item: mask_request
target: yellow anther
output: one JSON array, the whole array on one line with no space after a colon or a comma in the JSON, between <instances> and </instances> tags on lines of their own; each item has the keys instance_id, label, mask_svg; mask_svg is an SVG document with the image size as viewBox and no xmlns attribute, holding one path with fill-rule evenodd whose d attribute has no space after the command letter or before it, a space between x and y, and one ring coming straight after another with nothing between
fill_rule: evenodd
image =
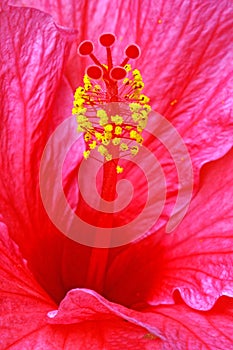
<instances>
[{"instance_id":1,"label":"yellow anther","mask_svg":"<svg viewBox=\"0 0 233 350\"><path fill-rule=\"evenodd\" d=\"M84 151L83 154L84 158L87 159L89 158L90 154L90 150L86 150L88 151Z\"/></svg>"},{"instance_id":2,"label":"yellow anther","mask_svg":"<svg viewBox=\"0 0 233 350\"><path fill-rule=\"evenodd\" d=\"M88 120L86 116L84 115L77 115L76 120L78 121L76 122L80 124L80 125L84 123L88 122Z\"/></svg>"},{"instance_id":3,"label":"yellow anther","mask_svg":"<svg viewBox=\"0 0 233 350\"><path fill-rule=\"evenodd\" d=\"M95 85L93 90L95 91L93 92L99 92L101 89L100 85Z\"/></svg>"},{"instance_id":4,"label":"yellow anther","mask_svg":"<svg viewBox=\"0 0 233 350\"><path fill-rule=\"evenodd\" d=\"M85 128L83 126L79 125L78 124L77 131L80 132L84 132L85 130Z\"/></svg>"},{"instance_id":5,"label":"yellow anther","mask_svg":"<svg viewBox=\"0 0 233 350\"><path fill-rule=\"evenodd\" d=\"M102 126L106 125L108 123L108 119L104 117L100 117L99 125L100 124Z\"/></svg>"},{"instance_id":6,"label":"yellow anther","mask_svg":"<svg viewBox=\"0 0 233 350\"><path fill-rule=\"evenodd\" d=\"M141 103L146 104L148 103L150 99L145 95L141 94L140 97L140 99Z\"/></svg>"},{"instance_id":7,"label":"yellow anther","mask_svg":"<svg viewBox=\"0 0 233 350\"><path fill-rule=\"evenodd\" d=\"M101 118L100 119L99 124L102 126L108 123L108 118L107 114L105 110L98 110L97 113L97 117Z\"/></svg>"},{"instance_id":8,"label":"yellow anther","mask_svg":"<svg viewBox=\"0 0 233 350\"><path fill-rule=\"evenodd\" d=\"M130 109L132 112L136 112L140 110L141 107L142 109L142 106L138 103L133 103L129 104Z\"/></svg>"},{"instance_id":9,"label":"yellow anther","mask_svg":"<svg viewBox=\"0 0 233 350\"><path fill-rule=\"evenodd\" d=\"M108 124L104 126L104 130L108 132L112 131L113 130L113 126L110 124Z\"/></svg>"},{"instance_id":10,"label":"yellow anther","mask_svg":"<svg viewBox=\"0 0 233 350\"><path fill-rule=\"evenodd\" d=\"M144 130L147 124L147 120L140 120L138 124L138 128L137 126L139 132L140 131L141 131L143 128Z\"/></svg>"},{"instance_id":11,"label":"yellow anther","mask_svg":"<svg viewBox=\"0 0 233 350\"><path fill-rule=\"evenodd\" d=\"M91 84L84 84L85 91L87 91L91 90L92 86Z\"/></svg>"},{"instance_id":12,"label":"yellow anther","mask_svg":"<svg viewBox=\"0 0 233 350\"><path fill-rule=\"evenodd\" d=\"M89 78L87 74L85 74L83 78L84 85L85 83L90 84L91 84L90 78Z\"/></svg>"},{"instance_id":13,"label":"yellow anther","mask_svg":"<svg viewBox=\"0 0 233 350\"><path fill-rule=\"evenodd\" d=\"M121 151L125 151L128 150L128 145L125 143L121 143L120 148Z\"/></svg>"},{"instance_id":14,"label":"yellow anther","mask_svg":"<svg viewBox=\"0 0 233 350\"><path fill-rule=\"evenodd\" d=\"M175 99L169 104L172 106L176 104L177 104L178 100L176 99Z\"/></svg>"},{"instance_id":15,"label":"yellow anther","mask_svg":"<svg viewBox=\"0 0 233 350\"><path fill-rule=\"evenodd\" d=\"M146 104L142 107L148 112L152 111L151 110L151 106L147 104Z\"/></svg>"},{"instance_id":16,"label":"yellow anther","mask_svg":"<svg viewBox=\"0 0 233 350\"><path fill-rule=\"evenodd\" d=\"M141 91L139 90L142 90L144 87L144 83L141 81L136 81L134 82L132 88L133 86L133 89Z\"/></svg>"},{"instance_id":17,"label":"yellow anther","mask_svg":"<svg viewBox=\"0 0 233 350\"><path fill-rule=\"evenodd\" d=\"M145 119L146 118L147 120L148 116L148 111L143 109L140 111L141 117L141 119Z\"/></svg>"},{"instance_id":18,"label":"yellow anther","mask_svg":"<svg viewBox=\"0 0 233 350\"><path fill-rule=\"evenodd\" d=\"M110 140L104 137L102 137L102 144L106 146L109 145L110 141Z\"/></svg>"},{"instance_id":19,"label":"yellow anther","mask_svg":"<svg viewBox=\"0 0 233 350\"><path fill-rule=\"evenodd\" d=\"M112 139L112 133L110 132L104 132L104 137L109 140Z\"/></svg>"},{"instance_id":20,"label":"yellow anther","mask_svg":"<svg viewBox=\"0 0 233 350\"><path fill-rule=\"evenodd\" d=\"M129 78L125 78L123 81L123 84L126 85L130 83L130 79Z\"/></svg>"},{"instance_id":21,"label":"yellow anther","mask_svg":"<svg viewBox=\"0 0 233 350\"><path fill-rule=\"evenodd\" d=\"M96 143L95 139L94 142L93 140L91 144L89 144L90 149L95 149L97 144Z\"/></svg>"},{"instance_id":22,"label":"yellow anther","mask_svg":"<svg viewBox=\"0 0 233 350\"><path fill-rule=\"evenodd\" d=\"M92 136L90 133L86 133L84 136L84 140L87 142L91 140Z\"/></svg>"},{"instance_id":23,"label":"yellow anther","mask_svg":"<svg viewBox=\"0 0 233 350\"><path fill-rule=\"evenodd\" d=\"M138 69L134 69L133 72L134 80L137 81L142 81L142 77L139 70Z\"/></svg>"},{"instance_id":24,"label":"yellow anther","mask_svg":"<svg viewBox=\"0 0 233 350\"><path fill-rule=\"evenodd\" d=\"M92 124L90 121L87 121L83 123L82 126L83 126L88 130L93 129Z\"/></svg>"},{"instance_id":25,"label":"yellow anther","mask_svg":"<svg viewBox=\"0 0 233 350\"><path fill-rule=\"evenodd\" d=\"M105 157L106 160L108 161L112 160L112 155L111 154L107 154Z\"/></svg>"},{"instance_id":26,"label":"yellow anther","mask_svg":"<svg viewBox=\"0 0 233 350\"><path fill-rule=\"evenodd\" d=\"M126 126L125 127L126 130L131 130L132 128L133 127L128 125Z\"/></svg>"},{"instance_id":27,"label":"yellow anther","mask_svg":"<svg viewBox=\"0 0 233 350\"><path fill-rule=\"evenodd\" d=\"M85 91L83 87L80 86L76 89L74 97L76 101L77 97L78 98L82 97L85 93Z\"/></svg>"},{"instance_id":28,"label":"yellow anther","mask_svg":"<svg viewBox=\"0 0 233 350\"><path fill-rule=\"evenodd\" d=\"M134 156L138 153L139 149L138 146L133 146L130 151L133 156Z\"/></svg>"},{"instance_id":29,"label":"yellow anther","mask_svg":"<svg viewBox=\"0 0 233 350\"><path fill-rule=\"evenodd\" d=\"M113 122L117 125L121 125L123 122L123 118L121 116L117 115L116 116L112 116L111 118L112 122Z\"/></svg>"},{"instance_id":30,"label":"yellow anther","mask_svg":"<svg viewBox=\"0 0 233 350\"><path fill-rule=\"evenodd\" d=\"M119 138L115 138L112 140L112 144L115 145L119 145L121 141L121 139Z\"/></svg>"},{"instance_id":31,"label":"yellow anther","mask_svg":"<svg viewBox=\"0 0 233 350\"><path fill-rule=\"evenodd\" d=\"M117 164L116 171L118 174L122 173L124 169L122 168L124 167L122 167L118 165Z\"/></svg>"},{"instance_id":32,"label":"yellow anther","mask_svg":"<svg viewBox=\"0 0 233 350\"><path fill-rule=\"evenodd\" d=\"M85 114L87 110L86 108L82 107L75 107L74 109L73 107L72 114L76 115Z\"/></svg>"},{"instance_id":33,"label":"yellow anther","mask_svg":"<svg viewBox=\"0 0 233 350\"><path fill-rule=\"evenodd\" d=\"M76 115L78 113L78 109L76 108L72 108L72 115Z\"/></svg>"},{"instance_id":34,"label":"yellow anther","mask_svg":"<svg viewBox=\"0 0 233 350\"><path fill-rule=\"evenodd\" d=\"M140 134L142 132L144 128L142 128L142 127L138 125L137 128L137 130Z\"/></svg>"},{"instance_id":35,"label":"yellow anther","mask_svg":"<svg viewBox=\"0 0 233 350\"><path fill-rule=\"evenodd\" d=\"M130 72L131 70L132 69L130 64L126 64L124 67L127 72Z\"/></svg>"},{"instance_id":36,"label":"yellow anther","mask_svg":"<svg viewBox=\"0 0 233 350\"><path fill-rule=\"evenodd\" d=\"M115 131L116 136L117 135L121 135L122 131L122 128L120 126L116 126Z\"/></svg>"},{"instance_id":37,"label":"yellow anther","mask_svg":"<svg viewBox=\"0 0 233 350\"><path fill-rule=\"evenodd\" d=\"M77 98L74 103L75 107L82 107L85 101L85 99L84 99L80 97L81 98Z\"/></svg>"},{"instance_id":38,"label":"yellow anther","mask_svg":"<svg viewBox=\"0 0 233 350\"><path fill-rule=\"evenodd\" d=\"M130 133L130 138L132 139L136 139L137 133L135 130L131 130Z\"/></svg>"},{"instance_id":39,"label":"yellow anther","mask_svg":"<svg viewBox=\"0 0 233 350\"><path fill-rule=\"evenodd\" d=\"M141 144L143 141L143 139L141 135L139 134L137 134L135 140L136 138L137 143Z\"/></svg>"},{"instance_id":40,"label":"yellow anther","mask_svg":"<svg viewBox=\"0 0 233 350\"><path fill-rule=\"evenodd\" d=\"M95 135L96 139L100 141L102 138L102 134L98 132L95 132Z\"/></svg>"},{"instance_id":41,"label":"yellow anther","mask_svg":"<svg viewBox=\"0 0 233 350\"><path fill-rule=\"evenodd\" d=\"M139 121L141 117L140 113L135 112L133 113L132 114L132 118L135 122Z\"/></svg>"}]
</instances>

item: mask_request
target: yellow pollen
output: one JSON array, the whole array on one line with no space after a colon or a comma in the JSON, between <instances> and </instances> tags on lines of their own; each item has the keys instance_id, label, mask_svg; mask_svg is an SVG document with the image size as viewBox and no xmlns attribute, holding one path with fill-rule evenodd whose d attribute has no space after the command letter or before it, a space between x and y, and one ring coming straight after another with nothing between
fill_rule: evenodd
<instances>
[{"instance_id":1,"label":"yellow pollen","mask_svg":"<svg viewBox=\"0 0 233 350\"><path fill-rule=\"evenodd\" d=\"M122 167L118 165L117 164L116 170L118 174L122 173L124 169L122 168L124 167Z\"/></svg>"},{"instance_id":2,"label":"yellow pollen","mask_svg":"<svg viewBox=\"0 0 233 350\"><path fill-rule=\"evenodd\" d=\"M99 117L99 118L103 117L107 118L107 114L105 110L101 109L97 111L97 117Z\"/></svg>"},{"instance_id":3,"label":"yellow pollen","mask_svg":"<svg viewBox=\"0 0 233 350\"><path fill-rule=\"evenodd\" d=\"M132 119L136 122L140 120L140 113L135 112L133 113L132 114Z\"/></svg>"},{"instance_id":4,"label":"yellow pollen","mask_svg":"<svg viewBox=\"0 0 233 350\"><path fill-rule=\"evenodd\" d=\"M176 99L174 99L171 103L170 101L170 105L173 106L176 104L177 104L178 100Z\"/></svg>"},{"instance_id":5,"label":"yellow pollen","mask_svg":"<svg viewBox=\"0 0 233 350\"><path fill-rule=\"evenodd\" d=\"M145 95L141 94L143 95L140 95L140 99L141 103L146 104L148 103L150 99Z\"/></svg>"},{"instance_id":6,"label":"yellow pollen","mask_svg":"<svg viewBox=\"0 0 233 350\"><path fill-rule=\"evenodd\" d=\"M123 118L121 116L115 115L117 116L112 116L111 119L111 121L115 123L117 125L121 125L123 122Z\"/></svg>"},{"instance_id":7,"label":"yellow pollen","mask_svg":"<svg viewBox=\"0 0 233 350\"><path fill-rule=\"evenodd\" d=\"M75 100L74 105L75 103L75 107L83 107L83 105L85 101L84 99L80 97L79 99L79 97Z\"/></svg>"},{"instance_id":8,"label":"yellow pollen","mask_svg":"<svg viewBox=\"0 0 233 350\"><path fill-rule=\"evenodd\" d=\"M132 139L136 139L137 132L135 130L131 130L130 133L130 138Z\"/></svg>"},{"instance_id":9,"label":"yellow pollen","mask_svg":"<svg viewBox=\"0 0 233 350\"><path fill-rule=\"evenodd\" d=\"M106 146L109 145L110 142L109 139L108 139L104 137L102 139L102 144Z\"/></svg>"},{"instance_id":10,"label":"yellow pollen","mask_svg":"<svg viewBox=\"0 0 233 350\"><path fill-rule=\"evenodd\" d=\"M117 135L121 135L122 131L122 128L120 126L116 126L115 131L116 136Z\"/></svg>"},{"instance_id":11,"label":"yellow pollen","mask_svg":"<svg viewBox=\"0 0 233 350\"><path fill-rule=\"evenodd\" d=\"M143 338L145 339L154 340L158 338L153 334L151 333L146 333Z\"/></svg>"},{"instance_id":12,"label":"yellow pollen","mask_svg":"<svg viewBox=\"0 0 233 350\"><path fill-rule=\"evenodd\" d=\"M90 155L90 151L88 150L86 151L84 151L83 154L84 158L87 159L88 159Z\"/></svg>"},{"instance_id":13,"label":"yellow pollen","mask_svg":"<svg viewBox=\"0 0 233 350\"><path fill-rule=\"evenodd\" d=\"M120 138L115 138L112 140L112 144L115 145L115 146L120 144L121 140Z\"/></svg>"},{"instance_id":14,"label":"yellow pollen","mask_svg":"<svg viewBox=\"0 0 233 350\"><path fill-rule=\"evenodd\" d=\"M140 110L141 106L139 103L133 103L129 104L130 109L132 112L136 112Z\"/></svg>"},{"instance_id":15,"label":"yellow pollen","mask_svg":"<svg viewBox=\"0 0 233 350\"><path fill-rule=\"evenodd\" d=\"M104 126L104 130L108 132L112 131L113 130L113 126L111 124L107 124L109 125Z\"/></svg>"},{"instance_id":16,"label":"yellow pollen","mask_svg":"<svg viewBox=\"0 0 233 350\"><path fill-rule=\"evenodd\" d=\"M97 92L101 91L101 89L100 85L95 85L94 87L94 91Z\"/></svg>"},{"instance_id":17,"label":"yellow pollen","mask_svg":"<svg viewBox=\"0 0 233 350\"><path fill-rule=\"evenodd\" d=\"M92 136L90 133L86 133L84 136L84 140L87 142L91 140Z\"/></svg>"},{"instance_id":18,"label":"yellow pollen","mask_svg":"<svg viewBox=\"0 0 233 350\"><path fill-rule=\"evenodd\" d=\"M128 150L128 145L125 143L121 143L120 148L121 151L125 151Z\"/></svg>"},{"instance_id":19,"label":"yellow pollen","mask_svg":"<svg viewBox=\"0 0 233 350\"><path fill-rule=\"evenodd\" d=\"M84 158L88 159L91 153L95 149L103 156L106 161L113 160L113 155L117 154L123 157L125 152L128 155L135 156L138 152L143 141L142 132L146 127L151 109L148 97L141 93L144 87L144 83L139 69L132 69L131 65L127 63L124 67L126 74L126 78L121 81L112 81L109 72L108 66L101 63L101 66L104 73L98 84L86 74L83 76L83 84L77 88L74 94L74 99L72 113L76 118L78 124L77 129L78 132L83 132L86 149L83 153ZM108 112L109 108L105 110L106 103L114 101L125 102L129 105L129 111L113 115ZM123 167L117 165L115 171L119 174L123 172ZM89 115L88 107L92 107Z\"/></svg>"},{"instance_id":20,"label":"yellow pollen","mask_svg":"<svg viewBox=\"0 0 233 350\"><path fill-rule=\"evenodd\" d=\"M130 151L133 156L134 156L138 153L139 149L138 146L133 146Z\"/></svg>"},{"instance_id":21,"label":"yellow pollen","mask_svg":"<svg viewBox=\"0 0 233 350\"><path fill-rule=\"evenodd\" d=\"M111 154L107 154L105 157L106 160L108 161L112 160L112 155Z\"/></svg>"},{"instance_id":22,"label":"yellow pollen","mask_svg":"<svg viewBox=\"0 0 233 350\"><path fill-rule=\"evenodd\" d=\"M90 144L89 145L90 149L93 149L91 150L95 149L97 144L95 140Z\"/></svg>"},{"instance_id":23,"label":"yellow pollen","mask_svg":"<svg viewBox=\"0 0 233 350\"><path fill-rule=\"evenodd\" d=\"M124 67L127 72L130 72L131 70L132 69L130 64L126 64Z\"/></svg>"}]
</instances>

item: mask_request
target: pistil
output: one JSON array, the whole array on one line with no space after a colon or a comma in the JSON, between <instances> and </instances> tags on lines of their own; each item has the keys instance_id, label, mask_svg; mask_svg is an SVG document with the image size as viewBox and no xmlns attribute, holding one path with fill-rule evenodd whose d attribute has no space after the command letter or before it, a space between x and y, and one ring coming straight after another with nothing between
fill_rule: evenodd
<instances>
[{"instance_id":1,"label":"pistil","mask_svg":"<svg viewBox=\"0 0 233 350\"><path fill-rule=\"evenodd\" d=\"M117 39L112 33L104 33L99 38L99 42L106 50L107 60L107 64L101 63L94 54L94 46L92 42L87 40L81 43L78 48L78 53L82 56L89 56L95 64L87 67L86 72L83 79L84 85L77 88L75 93L74 106L72 112L76 117L78 125L78 132L83 132L86 148L82 155L87 160L96 149L103 157L103 177L101 193L101 197L106 201L111 202L113 206L116 195L116 186L119 174L123 172L123 167L118 164L118 159L127 154L134 156L138 153L143 141L142 132L146 125L149 113L151 109L148 103L150 98L140 93L144 86L140 71L136 69L132 70L128 62L131 59L136 60L140 55L140 49L136 44L132 44L126 47L125 52L125 57L119 65L114 65L112 57L111 48ZM109 253L109 248L92 248L91 254L89 262L89 267L85 286L103 294ZM99 242L98 228L107 227L111 232L113 225L113 214L105 213L103 209L96 224L96 234L93 240L93 247L99 247L98 240ZM128 107L128 113L121 113L121 108L114 106L120 103L125 103ZM111 211L114 213L114 206Z\"/></svg>"}]
</instances>

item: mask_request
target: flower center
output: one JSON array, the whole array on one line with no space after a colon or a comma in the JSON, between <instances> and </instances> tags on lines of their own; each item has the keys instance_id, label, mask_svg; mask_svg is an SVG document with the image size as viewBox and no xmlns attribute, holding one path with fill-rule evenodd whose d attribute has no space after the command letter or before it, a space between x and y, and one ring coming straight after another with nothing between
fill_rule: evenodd
<instances>
[{"instance_id":1,"label":"flower center","mask_svg":"<svg viewBox=\"0 0 233 350\"><path fill-rule=\"evenodd\" d=\"M71 113L76 116L78 126L77 130L84 133L84 137L86 149L83 153L84 158L88 159L95 148L102 155L105 161L110 161L115 158L120 158L125 155L136 156L143 141L142 132L146 125L151 108L148 104L149 98L141 92L144 87L143 79L139 70L137 69L132 70L131 65L127 63L131 59L136 60L140 55L140 48L135 44L128 45L125 50L125 57L119 65L114 66L113 63L111 49L116 39L114 35L110 33L104 33L99 38L99 43L106 48L106 64L99 61L93 53L94 47L92 41L83 41L78 48L78 53L82 56L89 56L95 64L87 67L83 80L83 86L80 86L76 89L74 97L74 107ZM129 107L129 113L123 113L120 108L118 114L115 108L109 108L109 104L112 103L126 103ZM116 164L116 172L119 173L123 172L123 168Z\"/></svg>"}]
</instances>

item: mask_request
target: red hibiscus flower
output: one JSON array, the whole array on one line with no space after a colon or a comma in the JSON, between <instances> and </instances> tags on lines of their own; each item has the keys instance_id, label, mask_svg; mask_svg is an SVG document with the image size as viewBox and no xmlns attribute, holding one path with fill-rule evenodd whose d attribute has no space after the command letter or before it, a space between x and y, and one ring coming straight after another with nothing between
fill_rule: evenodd
<instances>
[{"instance_id":1,"label":"red hibiscus flower","mask_svg":"<svg viewBox=\"0 0 233 350\"><path fill-rule=\"evenodd\" d=\"M232 56L232 7L226 0L217 5L207 2L176 2L163 1L152 4L148 1L133 4L126 2L119 3L116 11L111 2L86 2L78 4L54 2L12 1L12 6L3 0L0 9L1 100L0 137L1 144L0 203L0 349L162 349L232 349L233 290L232 211L232 171L233 167L232 132L232 99L231 94L233 79ZM192 161L194 173L194 196L187 214L179 226L169 236L165 232L167 219L177 194L176 177L168 154L158 148L158 155L167 177L168 205L159 222L139 240L116 248L95 248L86 246L69 239L56 228L44 208L39 187L39 171L44 149L52 133L71 113L74 91L81 82L87 62L76 55L77 44L86 39L98 40L98 33L115 32L122 43L113 49L113 56L121 61L123 49L129 42L137 42L143 52L137 64L144 77L145 93L150 96L152 107L167 118L179 132L188 148ZM75 181L84 146L80 140L71 156L67 156L63 173L63 184L69 205L78 210ZM142 202L144 190L137 172L135 178L137 202ZM51 201L56 209L58 199L55 193ZM39 6L40 10L21 6ZM101 49L96 48L97 56L102 54ZM127 173L132 180L133 176L130 169ZM149 136L145 145L150 146ZM87 207L81 208L85 214ZM152 142L153 149L158 145Z\"/></svg>"}]
</instances>

